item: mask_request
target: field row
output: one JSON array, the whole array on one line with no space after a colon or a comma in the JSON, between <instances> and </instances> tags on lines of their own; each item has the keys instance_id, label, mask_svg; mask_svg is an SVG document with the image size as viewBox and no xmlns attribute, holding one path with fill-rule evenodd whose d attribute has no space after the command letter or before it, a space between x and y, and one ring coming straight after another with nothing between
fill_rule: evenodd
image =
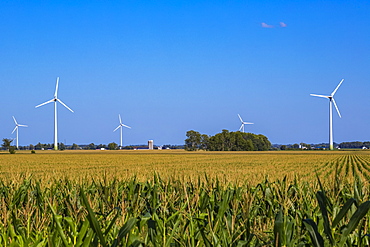
<instances>
[{"instance_id":1,"label":"field row","mask_svg":"<svg viewBox=\"0 0 370 247\"><path fill-rule=\"evenodd\" d=\"M315 177L315 172L321 169L328 169L327 173L335 168L334 161L352 153L346 152L200 152L168 151L157 151L70 151L57 152L51 151L40 151L35 154L25 153L19 153L12 155L0 153L0 172L2 177L16 181L19 174L31 175L35 178L40 178L44 181L51 180L55 178L66 178L74 180L82 180L99 179L104 176L110 178L129 179L135 175L141 182L152 178L154 173L160 174L162 179L177 178L191 181L207 174L208 177L223 179L227 182L243 183L248 180L251 184L258 183L266 177L272 180L280 179L286 176L291 179L297 176L308 181ZM361 157L369 156L367 152L361 152Z\"/></svg>"}]
</instances>

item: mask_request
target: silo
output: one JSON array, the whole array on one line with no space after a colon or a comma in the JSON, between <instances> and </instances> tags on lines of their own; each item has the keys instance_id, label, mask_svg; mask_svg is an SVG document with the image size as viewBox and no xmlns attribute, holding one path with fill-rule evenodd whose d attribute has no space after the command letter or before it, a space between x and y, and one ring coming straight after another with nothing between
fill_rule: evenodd
<instances>
[{"instance_id":1,"label":"silo","mask_svg":"<svg viewBox=\"0 0 370 247\"><path fill-rule=\"evenodd\" d=\"M153 145L153 140L149 140L148 143L149 150L153 150L154 144Z\"/></svg>"}]
</instances>

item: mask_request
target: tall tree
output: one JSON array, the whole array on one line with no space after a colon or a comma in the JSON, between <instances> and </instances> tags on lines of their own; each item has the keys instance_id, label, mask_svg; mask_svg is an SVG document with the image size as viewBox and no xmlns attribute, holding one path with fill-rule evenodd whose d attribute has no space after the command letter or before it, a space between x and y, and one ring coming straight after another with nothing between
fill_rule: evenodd
<instances>
[{"instance_id":1,"label":"tall tree","mask_svg":"<svg viewBox=\"0 0 370 247\"><path fill-rule=\"evenodd\" d=\"M1 141L3 141L2 147L6 150L10 150L11 144L13 140L11 139L5 138Z\"/></svg>"},{"instance_id":2,"label":"tall tree","mask_svg":"<svg viewBox=\"0 0 370 247\"><path fill-rule=\"evenodd\" d=\"M250 133L244 133L239 131L235 132L230 132L227 130L222 130L222 132L217 134L213 136L201 135L200 133L192 131L187 132L188 137L185 141L186 150L192 151L195 150L200 149L212 151L263 151L268 150L271 146L270 142L266 136L260 134L258 135ZM197 144L200 137L200 145Z\"/></svg>"},{"instance_id":3,"label":"tall tree","mask_svg":"<svg viewBox=\"0 0 370 247\"><path fill-rule=\"evenodd\" d=\"M118 146L119 145L113 142L111 143L109 143L108 146L109 150L116 150Z\"/></svg>"},{"instance_id":4,"label":"tall tree","mask_svg":"<svg viewBox=\"0 0 370 247\"><path fill-rule=\"evenodd\" d=\"M209 149L208 148L209 142L209 136L205 134L202 134L201 137L200 149L205 150Z\"/></svg>"},{"instance_id":5,"label":"tall tree","mask_svg":"<svg viewBox=\"0 0 370 247\"><path fill-rule=\"evenodd\" d=\"M187 139L185 141L185 150L191 151L195 151L199 149L201 145L201 135L199 132L193 130L187 131L186 135L187 137Z\"/></svg>"},{"instance_id":6,"label":"tall tree","mask_svg":"<svg viewBox=\"0 0 370 247\"><path fill-rule=\"evenodd\" d=\"M89 149L93 149L92 150L96 149L96 145L93 143L91 143L88 145Z\"/></svg>"}]
</instances>

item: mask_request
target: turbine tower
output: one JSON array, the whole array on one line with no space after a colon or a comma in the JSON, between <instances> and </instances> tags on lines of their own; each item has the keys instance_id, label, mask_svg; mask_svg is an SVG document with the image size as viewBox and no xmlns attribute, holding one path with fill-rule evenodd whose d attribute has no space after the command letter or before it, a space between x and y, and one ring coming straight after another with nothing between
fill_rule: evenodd
<instances>
[{"instance_id":1,"label":"turbine tower","mask_svg":"<svg viewBox=\"0 0 370 247\"><path fill-rule=\"evenodd\" d=\"M16 147L18 150L18 127L29 127L26 125L18 124L14 116L12 116L16 126L15 127L12 132L12 135L16 130Z\"/></svg>"},{"instance_id":2,"label":"turbine tower","mask_svg":"<svg viewBox=\"0 0 370 247\"><path fill-rule=\"evenodd\" d=\"M122 123L121 117L119 113L119 121L120 123L116 129L115 128L113 132L114 132L118 129L120 128L120 149L122 149L122 127L130 128L130 129L132 128Z\"/></svg>"},{"instance_id":3,"label":"turbine tower","mask_svg":"<svg viewBox=\"0 0 370 247\"><path fill-rule=\"evenodd\" d=\"M249 122L244 122L240 115L238 113L238 116L242 124L241 125L239 129L240 132L242 129L243 134L244 132L244 125L247 124L254 124Z\"/></svg>"},{"instance_id":4,"label":"turbine tower","mask_svg":"<svg viewBox=\"0 0 370 247\"><path fill-rule=\"evenodd\" d=\"M339 116L341 119L341 115L338 107L335 101L334 96L336 92L344 80L343 78L335 89L329 96L325 95L309 94L312 96L325 98L329 99L329 144L330 150L333 150L333 112L332 108L333 103Z\"/></svg>"},{"instance_id":5,"label":"turbine tower","mask_svg":"<svg viewBox=\"0 0 370 247\"><path fill-rule=\"evenodd\" d=\"M70 108L58 98L58 91L59 77L57 77L55 93L54 94L54 98L48 101L43 103L36 106L34 107L37 108L46 104L54 102L54 150L58 150L58 138L57 119L57 102L58 102L68 109L70 111L73 113L73 110Z\"/></svg>"}]
</instances>

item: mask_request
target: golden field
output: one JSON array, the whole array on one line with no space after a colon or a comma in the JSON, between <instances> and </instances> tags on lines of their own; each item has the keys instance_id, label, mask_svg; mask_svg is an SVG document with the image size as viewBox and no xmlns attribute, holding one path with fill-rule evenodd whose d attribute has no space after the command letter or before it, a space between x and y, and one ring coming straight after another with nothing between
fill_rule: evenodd
<instances>
[{"instance_id":1,"label":"golden field","mask_svg":"<svg viewBox=\"0 0 370 247\"><path fill-rule=\"evenodd\" d=\"M225 182L240 183L249 182L253 184L260 182L267 177L272 181L286 177L290 179L297 177L304 180L309 180L315 177L315 171L324 178L330 178L336 169L350 178L356 170L361 170L360 162L370 163L370 151L278 151L256 152L189 152L181 150L118 150L114 151L106 150L102 151L98 150L40 151L33 154L28 151L18 151L14 156L4 151L0 152L0 170L2 179L16 180L21 174L27 176L31 175L35 178L47 179L60 179L85 180L106 178L128 179L134 176L143 181L153 178L153 174L157 173L162 179L173 178L184 180L195 180L204 178L206 173L209 178L217 177ZM351 166L354 162L357 166Z\"/></svg>"},{"instance_id":2,"label":"golden field","mask_svg":"<svg viewBox=\"0 0 370 247\"><path fill-rule=\"evenodd\" d=\"M292 151L250 152L188 152L180 150L168 150L92 151L78 150L74 151L36 151L35 155L28 151L18 151L15 155L0 151L0 246L33 246L37 247L62 246L230 246L274 246L278 247L309 246L370 246L370 239L362 236L370 236L370 151Z\"/></svg>"}]
</instances>

